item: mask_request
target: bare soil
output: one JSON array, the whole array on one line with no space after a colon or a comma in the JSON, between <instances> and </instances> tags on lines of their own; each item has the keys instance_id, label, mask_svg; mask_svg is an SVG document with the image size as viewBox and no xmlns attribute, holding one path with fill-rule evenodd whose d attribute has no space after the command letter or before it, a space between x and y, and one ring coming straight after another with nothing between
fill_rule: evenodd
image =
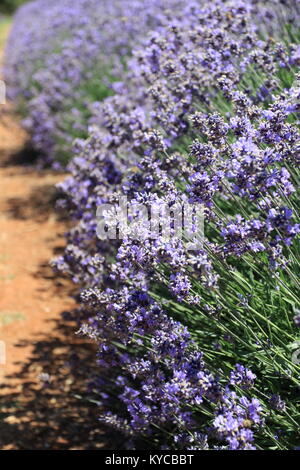
<instances>
[{"instance_id":1,"label":"bare soil","mask_svg":"<svg viewBox=\"0 0 300 470\"><path fill-rule=\"evenodd\" d=\"M107 434L101 428L98 421L99 407L88 400L86 392L87 383L95 372L95 350L93 345L75 335L77 328L74 312L76 305L73 298L74 288L68 280L55 276L48 262L63 250L66 221L60 218L54 208L57 195L55 184L63 179L63 175L48 171L38 171L34 165L34 154L29 146L28 137L21 127L19 120L11 105L0 106L0 341L4 342L6 349L6 363L0 366L0 449L97 449L113 447ZM49 375L49 381L41 381L40 377L43 373Z\"/></svg>"}]
</instances>

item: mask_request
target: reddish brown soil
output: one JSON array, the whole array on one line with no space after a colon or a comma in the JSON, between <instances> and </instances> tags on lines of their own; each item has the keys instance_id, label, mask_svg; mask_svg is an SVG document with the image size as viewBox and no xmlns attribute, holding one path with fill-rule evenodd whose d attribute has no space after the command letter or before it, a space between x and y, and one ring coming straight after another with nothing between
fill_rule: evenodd
<instances>
[{"instance_id":1,"label":"reddish brown soil","mask_svg":"<svg viewBox=\"0 0 300 470\"><path fill-rule=\"evenodd\" d=\"M0 339L6 343L6 364L0 368L0 379L6 374L15 373L18 369L20 362L32 352L32 344L22 348L18 347L19 341L26 336L34 336L40 332L52 329L50 318L56 318L63 309L73 308L74 304L63 289L62 281L57 288L53 280L53 275L48 268L48 263L54 252L63 247L63 233L65 229L64 225L58 221L52 209L55 183L61 180L61 176L45 172L38 173L29 166L8 163L10 157L20 151L19 159L27 157L22 151L26 141L26 136L12 119L12 115L6 110L0 125L0 166L0 243Z\"/></svg>"},{"instance_id":2,"label":"reddish brown soil","mask_svg":"<svg viewBox=\"0 0 300 470\"><path fill-rule=\"evenodd\" d=\"M27 147L27 137L10 106L0 106L0 341L4 341L6 346L6 364L0 366L0 449L69 449L112 448L98 423L99 408L86 399L86 383L95 371L94 361L95 355L94 347L74 334L77 327L71 316L63 318L62 312L74 309L75 303L71 296L74 287L68 281L55 276L48 262L63 250L66 221L59 218L54 209L56 195L55 184L64 177L49 171L37 171L31 163L32 153ZM49 384L42 383L38 376L43 372L49 374L51 379Z\"/></svg>"}]
</instances>

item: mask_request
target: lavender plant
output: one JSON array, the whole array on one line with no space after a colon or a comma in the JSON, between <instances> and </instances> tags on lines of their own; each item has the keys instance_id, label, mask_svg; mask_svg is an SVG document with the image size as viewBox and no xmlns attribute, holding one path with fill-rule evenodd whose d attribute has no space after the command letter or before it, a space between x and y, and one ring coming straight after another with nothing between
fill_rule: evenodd
<instances>
[{"instance_id":1,"label":"lavender plant","mask_svg":"<svg viewBox=\"0 0 300 470\"><path fill-rule=\"evenodd\" d=\"M70 158L72 142L76 137L88 137L88 120L91 114L90 105L113 93L109 85L124 73L127 59L133 45L141 41L149 29L158 28L165 17L163 13L181 8L184 2L180 0L168 0L161 2L157 0L133 1L62 0L49 2L44 0L36 0L25 5L18 10L7 46L5 74L10 96L18 103L24 117L24 125L31 135L33 144L42 155L45 163L58 162L65 164Z\"/></svg>"},{"instance_id":2,"label":"lavender plant","mask_svg":"<svg viewBox=\"0 0 300 470\"><path fill-rule=\"evenodd\" d=\"M299 365L292 361L291 349L298 336L297 322L293 322L294 310L299 303L298 264L297 260L299 221L297 214L297 167L299 155L299 85L297 81L298 43L294 33L287 45L257 34L257 5L217 2L201 7L192 2L182 16L178 15L163 31L152 33L146 48L137 51L130 65L130 80L116 85L117 95L95 107L94 126L88 141L77 141L76 156L71 166L72 176L63 185L78 223L70 233L66 254L57 265L72 275L74 280L89 288L81 295L91 314L89 323L80 329L99 342L98 364L109 370L106 395L104 374L95 385L110 411L102 419L134 438L130 445L152 439L152 445L167 448L217 448L221 445L233 449L253 448L254 431L257 449L289 449L297 445L299 420L297 401L299 386ZM141 242L129 238L114 242L97 240L95 211L100 204L113 200L115 193L126 194L132 201L153 204L159 196L172 207L179 200L202 203L205 207L206 238L202 249L192 253L187 251L182 240L146 239ZM182 338L187 326L191 336Z\"/></svg>"},{"instance_id":3,"label":"lavender plant","mask_svg":"<svg viewBox=\"0 0 300 470\"><path fill-rule=\"evenodd\" d=\"M115 94L102 102L92 102L88 139L78 139L74 147L74 157L69 167L71 175L61 186L67 198L60 203L72 213L75 223L68 235L68 244L64 256L56 260L56 267L69 274L81 289L82 314L80 332L87 335L98 344L97 363L100 371L89 390L98 396L101 420L123 433L129 448L198 449L293 449L299 445L299 364L294 353L299 340L299 217L298 213L299 115L299 3L273 0L240 2L226 1L199 2L191 0L170 16L162 16L142 47L137 47L128 61L128 70L111 86ZM106 240L97 238L97 208L106 203L114 203L120 195L126 196L132 205L157 206L162 199L171 210L178 204L200 204L204 208L205 236L201 247L192 251L187 248L186 239L176 237L174 225L170 225L171 237L151 238L143 225L138 226L143 238L136 239L127 234L122 239Z\"/></svg>"}]
</instances>

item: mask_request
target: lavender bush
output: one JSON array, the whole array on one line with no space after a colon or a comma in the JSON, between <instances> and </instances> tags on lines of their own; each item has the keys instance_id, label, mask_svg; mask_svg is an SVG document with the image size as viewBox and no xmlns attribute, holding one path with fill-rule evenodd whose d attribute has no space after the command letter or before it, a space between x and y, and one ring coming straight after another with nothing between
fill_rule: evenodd
<instances>
[{"instance_id":1,"label":"lavender bush","mask_svg":"<svg viewBox=\"0 0 300 470\"><path fill-rule=\"evenodd\" d=\"M124 73L127 59L133 45L143 38L148 30L159 27L165 19L164 12L171 12L182 7L185 2L178 0L117 1L101 0L57 0L50 2L43 0L36 0L25 5L18 10L10 36L6 52L5 78L8 83L10 97L18 103L24 117L25 128L30 132L34 146L41 152L46 164L56 161L64 164L70 158L72 141L76 137L87 137L88 120L91 114L89 105L111 94L110 84Z\"/></svg>"},{"instance_id":2,"label":"lavender bush","mask_svg":"<svg viewBox=\"0 0 300 470\"><path fill-rule=\"evenodd\" d=\"M74 146L74 157L69 167L72 175L60 186L67 197L60 203L72 213L75 224L69 235L65 254L54 263L58 269L68 274L81 288L80 332L87 335L98 344L97 364L101 371L90 385L90 393L98 398L100 419L124 434L128 448L193 449L293 449L299 445L299 386L300 370L297 352L299 337L299 222L298 207L300 38L298 2L268 1L190 1L170 15L163 15L143 44L126 53L128 67L113 84L114 95L90 104L88 139L78 138ZM172 210L178 204L198 204L203 207L205 234L202 247L189 251L186 239L177 237L174 223L170 225L171 238L162 233L153 240L145 226L139 223L139 240L126 233L122 239L108 240L97 238L97 208L106 203L115 203L120 196L126 196L132 206L159 207L161 200ZM138 210L131 215L132 225L140 216Z\"/></svg>"}]
</instances>

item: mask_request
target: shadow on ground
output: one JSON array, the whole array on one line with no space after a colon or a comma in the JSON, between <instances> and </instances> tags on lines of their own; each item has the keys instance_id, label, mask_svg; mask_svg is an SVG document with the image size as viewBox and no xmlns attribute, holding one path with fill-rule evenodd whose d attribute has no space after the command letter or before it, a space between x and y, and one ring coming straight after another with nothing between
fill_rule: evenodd
<instances>
[{"instance_id":1,"label":"shadow on ground","mask_svg":"<svg viewBox=\"0 0 300 470\"><path fill-rule=\"evenodd\" d=\"M33 353L26 363L20 364L20 372L14 376L6 377L7 383L2 384L0 388L5 388L5 395L0 398L0 447L7 450L14 449L109 449L116 448L116 435L113 440L99 423L98 418L100 411L100 407L94 403L90 402L87 393L87 382L92 379L97 371L95 367L95 351L94 346L74 335L76 326L74 322L62 319L53 323L53 334L49 337L36 339ZM20 389L16 391L14 386L9 386L10 382L16 380L20 385ZM45 382L39 379L40 374L47 374ZM28 344L24 341L17 344L20 349ZM66 312L63 317L71 317Z\"/></svg>"},{"instance_id":2,"label":"shadow on ground","mask_svg":"<svg viewBox=\"0 0 300 470\"><path fill-rule=\"evenodd\" d=\"M5 158L0 159L0 168L6 169L8 175L15 176L17 170L18 175L22 175L28 179L31 183L31 179L35 180L35 184L31 184L30 193L25 197L8 197L6 200L6 208L5 212L8 217L24 221L28 219L38 222L43 222L47 220L51 214L59 221L68 222L68 214L62 210L54 210L58 200L64 197L62 193L52 182L47 182L55 177L58 181L62 181L66 175L60 174L49 169L38 170L34 165L39 157L29 144L23 149ZM39 175L40 179L36 179Z\"/></svg>"},{"instance_id":3,"label":"shadow on ground","mask_svg":"<svg viewBox=\"0 0 300 470\"><path fill-rule=\"evenodd\" d=\"M7 208L6 213L9 217L21 220L29 219L33 221L40 222L46 221L53 212L53 210L57 202L62 196L61 192L52 184L43 184L43 185L33 188L27 198L22 197L22 198L17 197L9 198L6 201ZM60 221L68 221L67 214L61 210L62 211L56 213L55 218Z\"/></svg>"},{"instance_id":4,"label":"shadow on ground","mask_svg":"<svg viewBox=\"0 0 300 470\"><path fill-rule=\"evenodd\" d=\"M29 277L23 285L21 301L31 295L28 283L34 280L41 280L40 286L32 292L39 299L46 295L45 305L50 308L47 314L46 327L38 334L30 333L30 314L20 333L20 328L16 328L13 347L25 352L17 356L24 359L5 375L0 387L0 448L5 450L76 449L119 449L119 439L114 432L112 440L110 432L99 423L100 406L95 401L96 397L87 395L87 385L95 375L102 375L95 364L95 345L75 334L78 328L75 320L76 312L62 312L61 317L53 313L51 300L56 299L63 310L64 300L75 293L69 281L54 274L47 261L32 265L32 270L21 273ZM6 185L6 194L3 188L3 197L4 219L8 219L7 227L13 220L34 226L37 234L50 219L49 237L42 239L40 235L29 241L37 252L44 250L44 241L49 242L45 255L47 259L50 245L54 256L58 255L63 248L64 244L62 231L66 228L66 223L60 224L61 218L55 214L54 207L59 194L54 188L54 173L43 171L39 173L32 165L36 156L24 141L25 137L20 137L20 130L9 117L9 110L4 116L4 123L2 127L3 140L0 140L0 167L1 177ZM18 197L13 196L15 186L18 190ZM29 313L35 299L30 299ZM45 312L41 311L40 316L44 322ZM40 374L46 379L41 381ZM27 355L29 345L31 353Z\"/></svg>"},{"instance_id":5,"label":"shadow on ground","mask_svg":"<svg viewBox=\"0 0 300 470\"><path fill-rule=\"evenodd\" d=\"M6 158L2 159L1 163L1 167L5 168L8 167L15 166L19 166L24 167L32 165L38 161L39 155L31 146L29 140L27 143L26 141L24 148L13 153L9 155L9 158Z\"/></svg>"}]
</instances>

